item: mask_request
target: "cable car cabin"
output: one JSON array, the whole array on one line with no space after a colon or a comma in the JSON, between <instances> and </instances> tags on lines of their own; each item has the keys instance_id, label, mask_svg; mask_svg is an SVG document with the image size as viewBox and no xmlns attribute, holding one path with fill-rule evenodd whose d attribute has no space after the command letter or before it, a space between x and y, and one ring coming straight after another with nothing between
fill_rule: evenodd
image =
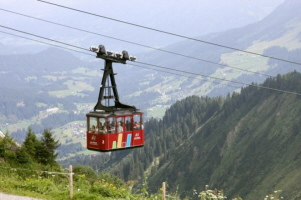
<instances>
[{"instance_id":1,"label":"cable car cabin","mask_svg":"<svg viewBox=\"0 0 301 200\"><path fill-rule=\"evenodd\" d=\"M126 60L135 61L134 57L129 56L127 51L123 51L122 53L115 53L110 51L106 51L104 45L99 45L99 47L91 47L90 50L96 53L97 57L105 60L105 65L99 94L98 101L94 108L94 112L90 112L86 114L87 120L87 148L90 150L105 152L109 151L113 151L144 146L143 113L138 110L135 106L124 104L119 101L119 97L115 80L115 74L112 67L113 63L117 63L126 64Z\"/></svg>"},{"instance_id":2,"label":"cable car cabin","mask_svg":"<svg viewBox=\"0 0 301 200\"><path fill-rule=\"evenodd\" d=\"M91 112L86 115L87 119L87 148L90 150L100 151L102 152L133 148L140 147L144 146L144 139L143 118L142 120L143 112L118 111L113 114L108 113L104 112Z\"/></svg>"}]
</instances>

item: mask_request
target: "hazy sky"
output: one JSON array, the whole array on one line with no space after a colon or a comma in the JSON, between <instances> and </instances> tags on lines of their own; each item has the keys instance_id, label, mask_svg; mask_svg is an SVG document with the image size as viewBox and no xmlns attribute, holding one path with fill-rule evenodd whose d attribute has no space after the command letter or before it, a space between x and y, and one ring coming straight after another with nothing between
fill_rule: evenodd
<instances>
[{"instance_id":1,"label":"hazy sky","mask_svg":"<svg viewBox=\"0 0 301 200\"><path fill-rule=\"evenodd\" d=\"M66 0L62 1L58 0L48 0L51 2L113 18L151 27L162 30L192 37L200 36L206 34L243 26L261 19L269 13L284 0L163 0L131 0L127 1L121 0ZM162 47L182 39L119 23L50 5L34 0L0 0L0 8L48 20L64 24L110 36L122 39L157 47ZM139 51L144 50L121 42L68 29L9 13L0 10L0 25L11 27L20 30L78 45L87 47L91 45L104 44L113 48L124 49L125 46L133 51ZM31 42L0 33L0 43L5 44L26 44ZM5 31L17 34L21 34L1 28L0 31Z\"/></svg>"}]
</instances>

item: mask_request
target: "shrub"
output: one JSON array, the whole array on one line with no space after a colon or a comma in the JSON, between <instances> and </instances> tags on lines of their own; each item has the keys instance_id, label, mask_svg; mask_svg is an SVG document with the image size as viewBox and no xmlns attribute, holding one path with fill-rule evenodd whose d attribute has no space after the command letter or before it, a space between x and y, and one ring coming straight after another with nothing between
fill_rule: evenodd
<instances>
[{"instance_id":1,"label":"shrub","mask_svg":"<svg viewBox=\"0 0 301 200\"><path fill-rule=\"evenodd\" d=\"M117 187L111 183L105 182L107 181L102 180L101 182L98 182L93 185L90 190L91 193L96 193L101 195L104 197L122 198L125 198L130 196L130 194L128 190L122 187Z\"/></svg>"},{"instance_id":2,"label":"shrub","mask_svg":"<svg viewBox=\"0 0 301 200\"><path fill-rule=\"evenodd\" d=\"M27 180L15 185L14 187L17 189L21 190L25 190L42 194L46 194L52 192L57 191L57 189L55 185L51 180L47 179L27 179Z\"/></svg>"}]
</instances>

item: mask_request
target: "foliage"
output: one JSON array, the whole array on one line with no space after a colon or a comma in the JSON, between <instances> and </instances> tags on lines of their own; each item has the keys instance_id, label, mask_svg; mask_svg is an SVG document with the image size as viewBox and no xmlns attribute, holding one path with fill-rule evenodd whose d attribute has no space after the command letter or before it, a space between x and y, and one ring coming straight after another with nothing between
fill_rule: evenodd
<instances>
[{"instance_id":1,"label":"foliage","mask_svg":"<svg viewBox=\"0 0 301 200\"><path fill-rule=\"evenodd\" d=\"M282 191L281 190L277 190L273 192L273 194L266 195L264 199L265 200L279 200L284 199L281 195Z\"/></svg>"},{"instance_id":2,"label":"foliage","mask_svg":"<svg viewBox=\"0 0 301 200\"><path fill-rule=\"evenodd\" d=\"M128 190L124 188L119 188L114 185L111 183L106 182L105 180L102 180L97 182L91 187L90 192L92 193L96 193L100 194L105 197L121 198L125 198L129 196L130 194Z\"/></svg>"},{"instance_id":3,"label":"foliage","mask_svg":"<svg viewBox=\"0 0 301 200\"><path fill-rule=\"evenodd\" d=\"M97 177L97 175L95 171L90 167L88 166L78 165L74 167L73 170L74 173L84 175L86 177L93 178Z\"/></svg>"},{"instance_id":4,"label":"foliage","mask_svg":"<svg viewBox=\"0 0 301 200\"><path fill-rule=\"evenodd\" d=\"M21 148L20 150L16 152L16 158L17 162L21 164L25 164L30 163L31 157L28 153L25 148Z\"/></svg>"},{"instance_id":5,"label":"foliage","mask_svg":"<svg viewBox=\"0 0 301 200\"><path fill-rule=\"evenodd\" d=\"M27 163L31 161L34 161L39 163L43 165L57 165L56 161L55 160L58 154L55 151L56 149L59 145L58 141L54 139L50 130L46 129L44 131L41 139L39 141L37 138L35 134L32 130L33 129L29 128L27 134L27 135L21 148L17 153L18 161L21 163ZM28 159L28 161L25 160Z\"/></svg>"},{"instance_id":6,"label":"foliage","mask_svg":"<svg viewBox=\"0 0 301 200\"><path fill-rule=\"evenodd\" d=\"M50 192L57 191L58 189L55 185L53 181L49 179L44 178L38 179L28 178L23 182L15 184L14 187L19 190L26 190L32 192L43 194L49 193Z\"/></svg>"},{"instance_id":7,"label":"foliage","mask_svg":"<svg viewBox=\"0 0 301 200\"><path fill-rule=\"evenodd\" d=\"M36 155L38 151L38 150L41 145L40 141L39 141L34 133L31 128L28 128L27 135L23 143L22 148L23 149L26 151L31 158L32 159L36 159Z\"/></svg>"},{"instance_id":8,"label":"foliage","mask_svg":"<svg viewBox=\"0 0 301 200\"><path fill-rule=\"evenodd\" d=\"M299 95L289 95L274 91L268 91L257 87L249 86L242 89L240 93L229 94L226 98L190 97L177 102L167 110L163 119L151 119L145 123L146 141L145 148L112 153L110 159L101 163L84 161L94 167L99 166L124 180L132 180L138 182L132 189L140 192L144 175L148 177L148 193L155 193L159 189L161 182L166 181L170 183L170 192L175 192L178 185L181 198L188 196L187 192L193 188L200 190L200 185L210 184L218 188L225 188L227 198L232 198L257 199L276 187L285 190L284 197L291 199L297 199L299 189L298 182L301 176L298 172L301 164L299 145L301 141L300 132L301 128L300 124L301 104ZM267 79L261 86L296 92L301 91L301 74L295 71L288 74Z\"/></svg>"},{"instance_id":9,"label":"foliage","mask_svg":"<svg viewBox=\"0 0 301 200\"><path fill-rule=\"evenodd\" d=\"M1 154L0 167L0 191L4 192L29 196L52 200L64 200L69 198L69 179L70 173L66 172L59 168L57 163L53 160L57 155L54 150L58 147L58 142L54 140L50 131L45 129L42 138L38 140L32 130L28 128L27 136L24 143L21 147L17 146L7 133L3 139L0 139ZM129 199L137 200L144 199L154 199L153 196L146 197L142 194L131 194L131 185L128 185L116 177L110 174L96 174L92 168L86 166L76 165L73 172L74 200L88 200L93 199L98 200ZM25 160L27 159L31 162Z\"/></svg>"},{"instance_id":10,"label":"foliage","mask_svg":"<svg viewBox=\"0 0 301 200\"><path fill-rule=\"evenodd\" d=\"M215 189L214 190L210 190L208 185L206 185L205 190L205 191L200 192L198 195L198 196L200 199L201 200L214 200L212 199L220 200L228 198L224 195L224 194L223 190L219 190Z\"/></svg>"},{"instance_id":11,"label":"foliage","mask_svg":"<svg viewBox=\"0 0 301 200\"><path fill-rule=\"evenodd\" d=\"M19 148L18 143L17 145L11 137L10 137L8 132L7 131L4 137L5 138L1 138L0 136L0 163L2 159L7 162L15 162L17 157L15 156L17 156L16 152L17 152Z\"/></svg>"},{"instance_id":12,"label":"foliage","mask_svg":"<svg viewBox=\"0 0 301 200\"><path fill-rule=\"evenodd\" d=\"M56 163L56 161L55 160L58 155L59 154L54 151L58 148L59 144L59 141L54 139L50 130L46 129L45 129L43 133L43 135L40 141L41 141L39 149L36 154L40 162L45 165L55 165Z\"/></svg>"},{"instance_id":13,"label":"foliage","mask_svg":"<svg viewBox=\"0 0 301 200\"><path fill-rule=\"evenodd\" d=\"M0 191L4 192L29 196L52 200L64 200L69 198L69 189L68 185L69 173L63 171L56 173L48 171L44 171L31 169L13 168L6 163L0 163ZM92 172L90 168L82 166L76 166L74 173L74 200L104 200L102 199L112 200L116 199L149 200L157 199L153 194L147 197L142 194L132 194L126 184L116 178L113 178L105 174L100 174L99 176ZM94 182L87 181L89 176L94 176Z\"/></svg>"},{"instance_id":14,"label":"foliage","mask_svg":"<svg viewBox=\"0 0 301 200\"><path fill-rule=\"evenodd\" d=\"M10 137L8 132L7 131L4 137L5 138L0 138L0 157L4 157L2 158L7 159L11 158L13 159L15 155L14 154L13 150L18 148L16 144L11 137Z\"/></svg>"}]
</instances>

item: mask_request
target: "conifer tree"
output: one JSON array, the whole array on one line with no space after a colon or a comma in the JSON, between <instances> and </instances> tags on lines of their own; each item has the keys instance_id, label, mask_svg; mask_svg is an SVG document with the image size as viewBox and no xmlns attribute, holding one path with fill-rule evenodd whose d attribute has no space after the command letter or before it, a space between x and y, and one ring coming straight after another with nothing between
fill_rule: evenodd
<instances>
[{"instance_id":1,"label":"conifer tree","mask_svg":"<svg viewBox=\"0 0 301 200\"><path fill-rule=\"evenodd\" d=\"M38 150L40 146L40 141L39 141L34 133L31 128L28 128L27 135L23 143L22 149L24 149L27 153L33 160L37 160L37 159L36 155Z\"/></svg>"},{"instance_id":2,"label":"conifer tree","mask_svg":"<svg viewBox=\"0 0 301 200\"><path fill-rule=\"evenodd\" d=\"M53 139L53 135L49 129L45 129L42 136L40 145L39 146L39 151L37 152L37 156L40 162L43 164L48 165L46 164L52 165L56 163L55 160L58 154L58 153L55 152L56 148L60 145L58 140Z\"/></svg>"},{"instance_id":3,"label":"conifer tree","mask_svg":"<svg viewBox=\"0 0 301 200\"><path fill-rule=\"evenodd\" d=\"M16 150L17 147L12 138L9 136L9 132L7 131L4 137L4 139L3 137L1 141L0 139L0 157L2 157L6 159L6 158L10 157L14 157L14 154L12 150Z\"/></svg>"},{"instance_id":4,"label":"conifer tree","mask_svg":"<svg viewBox=\"0 0 301 200\"><path fill-rule=\"evenodd\" d=\"M16 152L16 158L18 162L18 163L23 164L31 163L30 162L30 156L26 151L24 148L21 148L20 150Z\"/></svg>"}]
</instances>

